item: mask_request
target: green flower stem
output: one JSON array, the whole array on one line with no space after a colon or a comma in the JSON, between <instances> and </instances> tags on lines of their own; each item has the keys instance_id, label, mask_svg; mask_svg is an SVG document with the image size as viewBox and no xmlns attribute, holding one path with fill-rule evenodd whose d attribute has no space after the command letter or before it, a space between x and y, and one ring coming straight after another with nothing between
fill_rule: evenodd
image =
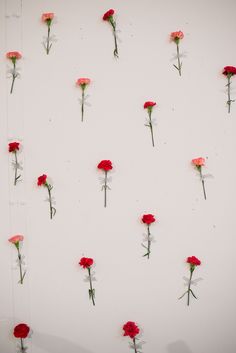
<instances>
[{"instance_id":1,"label":"green flower stem","mask_svg":"<svg viewBox=\"0 0 236 353\"><path fill-rule=\"evenodd\" d=\"M112 19L114 18L110 18L110 22L112 26L113 30L114 41L115 43L114 55L117 59L119 57L118 54L118 47L117 43L116 30L116 24L114 20Z\"/></svg>"},{"instance_id":2,"label":"green flower stem","mask_svg":"<svg viewBox=\"0 0 236 353\"><path fill-rule=\"evenodd\" d=\"M16 246L18 254L19 263L20 275L20 284L23 284L24 275L23 275L21 263L22 263L22 260L19 248L19 243L18 246Z\"/></svg>"},{"instance_id":3,"label":"green flower stem","mask_svg":"<svg viewBox=\"0 0 236 353\"><path fill-rule=\"evenodd\" d=\"M151 245L151 237L150 228L150 224L147 224L147 233L148 231L147 238L147 242L148 242L147 246L142 243L141 245L145 248L147 252L143 255L143 257L147 256L147 259L149 259L151 251L150 249Z\"/></svg>"},{"instance_id":4,"label":"green flower stem","mask_svg":"<svg viewBox=\"0 0 236 353\"><path fill-rule=\"evenodd\" d=\"M53 187L49 184L46 183L45 186L47 187L49 196L50 212L50 217L52 220L53 216L55 216L56 212L56 209L52 206L52 202L51 191Z\"/></svg>"},{"instance_id":5,"label":"green flower stem","mask_svg":"<svg viewBox=\"0 0 236 353\"><path fill-rule=\"evenodd\" d=\"M206 201L206 194L205 185L204 178L203 178L201 166L200 165L199 170L201 179L203 190L204 198Z\"/></svg>"},{"instance_id":6,"label":"green flower stem","mask_svg":"<svg viewBox=\"0 0 236 353\"><path fill-rule=\"evenodd\" d=\"M138 353L136 345L136 340L137 339L133 338L134 349L135 353Z\"/></svg>"},{"instance_id":7,"label":"green flower stem","mask_svg":"<svg viewBox=\"0 0 236 353\"><path fill-rule=\"evenodd\" d=\"M181 297L177 298L180 299L182 299L187 293L187 304L189 307L190 301L190 294L192 294L192 295L196 300L197 298L193 292L191 288L191 284L193 273L195 269L195 265L191 264L190 265L190 277L189 279L188 288Z\"/></svg>"},{"instance_id":8,"label":"green flower stem","mask_svg":"<svg viewBox=\"0 0 236 353\"><path fill-rule=\"evenodd\" d=\"M91 296L94 307L95 306L94 291L94 290L92 286L91 271L90 267L86 268L88 269L89 279L90 286L90 290L89 292Z\"/></svg>"},{"instance_id":9,"label":"green flower stem","mask_svg":"<svg viewBox=\"0 0 236 353\"><path fill-rule=\"evenodd\" d=\"M104 192L104 207L108 206L107 205L107 171L105 171L105 177Z\"/></svg>"},{"instance_id":10,"label":"green flower stem","mask_svg":"<svg viewBox=\"0 0 236 353\"><path fill-rule=\"evenodd\" d=\"M149 259L151 251L150 250L151 242L150 235L151 237L150 229L150 225L147 225L148 235L148 249L147 258Z\"/></svg>"},{"instance_id":11,"label":"green flower stem","mask_svg":"<svg viewBox=\"0 0 236 353\"><path fill-rule=\"evenodd\" d=\"M51 22L49 22L47 23L48 27L47 40L46 52L48 56L51 47L50 42L50 32L51 28L50 25L51 27Z\"/></svg>"},{"instance_id":12,"label":"green flower stem","mask_svg":"<svg viewBox=\"0 0 236 353\"><path fill-rule=\"evenodd\" d=\"M16 60L12 60L13 66L12 81L10 92L10 94L12 94L15 80L16 76L17 78L16 69Z\"/></svg>"},{"instance_id":13,"label":"green flower stem","mask_svg":"<svg viewBox=\"0 0 236 353\"><path fill-rule=\"evenodd\" d=\"M19 174L19 176L17 175L18 167L17 153L16 149L14 152L15 158L15 172L14 181L14 185L16 185L18 180L20 176Z\"/></svg>"},{"instance_id":14,"label":"green flower stem","mask_svg":"<svg viewBox=\"0 0 236 353\"><path fill-rule=\"evenodd\" d=\"M179 74L181 77L181 65L180 60L179 47L179 43L176 43L177 47L177 53L178 67Z\"/></svg>"},{"instance_id":15,"label":"green flower stem","mask_svg":"<svg viewBox=\"0 0 236 353\"><path fill-rule=\"evenodd\" d=\"M151 133L152 143L153 148L154 146L154 140L153 129L151 117L152 111L151 109L148 109L149 121L149 125Z\"/></svg>"},{"instance_id":16,"label":"green flower stem","mask_svg":"<svg viewBox=\"0 0 236 353\"><path fill-rule=\"evenodd\" d=\"M81 112L81 120L83 123L84 111L84 103L85 93L84 95L85 87L83 86L81 86L82 90L82 97Z\"/></svg>"},{"instance_id":17,"label":"green flower stem","mask_svg":"<svg viewBox=\"0 0 236 353\"><path fill-rule=\"evenodd\" d=\"M20 338L21 352L24 353L25 351L25 349L23 344L23 340L24 339Z\"/></svg>"},{"instance_id":18,"label":"green flower stem","mask_svg":"<svg viewBox=\"0 0 236 353\"><path fill-rule=\"evenodd\" d=\"M230 88L231 82L230 80L231 76L229 73L227 76L228 82L227 87L228 99L227 103L228 107L228 113L230 113L231 105L232 99L231 101L230 92Z\"/></svg>"},{"instance_id":19,"label":"green flower stem","mask_svg":"<svg viewBox=\"0 0 236 353\"><path fill-rule=\"evenodd\" d=\"M189 280L187 293L188 293L187 304L189 307L190 302L190 298L191 284L192 277L194 269L195 268L190 268L190 276Z\"/></svg>"}]
</instances>

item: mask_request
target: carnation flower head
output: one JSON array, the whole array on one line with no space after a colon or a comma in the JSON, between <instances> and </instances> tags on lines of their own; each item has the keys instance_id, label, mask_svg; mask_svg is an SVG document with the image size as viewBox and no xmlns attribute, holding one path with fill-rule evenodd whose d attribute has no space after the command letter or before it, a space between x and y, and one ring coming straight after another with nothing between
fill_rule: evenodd
<instances>
[{"instance_id":1,"label":"carnation flower head","mask_svg":"<svg viewBox=\"0 0 236 353\"><path fill-rule=\"evenodd\" d=\"M192 160L192 165L193 163L196 167L200 167L205 165L205 159L201 157L197 158Z\"/></svg>"},{"instance_id":2,"label":"carnation flower head","mask_svg":"<svg viewBox=\"0 0 236 353\"><path fill-rule=\"evenodd\" d=\"M6 56L8 59L15 60L21 59L22 57L21 53L17 51L13 51L11 52L7 52Z\"/></svg>"},{"instance_id":3,"label":"carnation flower head","mask_svg":"<svg viewBox=\"0 0 236 353\"><path fill-rule=\"evenodd\" d=\"M76 81L76 85L82 88L83 91L87 86L88 85L90 84L91 80L88 78L80 78Z\"/></svg>"},{"instance_id":4,"label":"carnation flower head","mask_svg":"<svg viewBox=\"0 0 236 353\"><path fill-rule=\"evenodd\" d=\"M52 21L54 17L54 13L43 13L41 18L43 22L50 22L51 24L51 20Z\"/></svg>"},{"instance_id":5,"label":"carnation flower head","mask_svg":"<svg viewBox=\"0 0 236 353\"><path fill-rule=\"evenodd\" d=\"M144 103L144 109L150 108L149 109L156 105L156 102L148 101Z\"/></svg>"},{"instance_id":6,"label":"carnation flower head","mask_svg":"<svg viewBox=\"0 0 236 353\"><path fill-rule=\"evenodd\" d=\"M97 166L98 169L101 169L107 172L108 171L112 169L113 169L112 162L109 160L102 160Z\"/></svg>"},{"instance_id":7,"label":"carnation flower head","mask_svg":"<svg viewBox=\"0 0 236 353\"><path fill-rule=\"evenodd\" d=\"M21 323L16 326L15 327L13 333L16 338L20 338L23 339L27 337L30 331L30 327L27 325L23 323Z\"/></svg>"},{"instance_id":8,"label":"carnation flower head","mask_svg":"<svg viewBox=\"0 0 236 353\"><path fill-rule=\"evenodd\" d=\"M44 174L38 177L37 185L40 186L42 185L46 185L47 181L47 175Z\"/></svg>"},{"instance_id":9,"label":"carnation flower head","mask_svg":"<svg viewBox=\"0 0 236 353\"><path fill-rule=\"evenodd\" d=\"M105 20L103 21L110 20L114 14L115 11L112 9L108 10L103 16L103 20Z\"/></svg>"},{"instance_id":10,"label":"carnation flower head","mask_svg":"<svg viewBox=\"0 0 236 353\"><path fill-rule=\"evenodd\" d=\"M16 235L12 236L12 237L8 239L8 241L14 244L16 244L20 242L21 241L23 241L24 237L25 236L19 235Z\"/></svg>"},{"instance_id":11,"label":"carnation flower head","mask_svg":"<svg viewBox=\"0 0 236 353\"><path fill-rule=\"evenodd\" d=\"M197 258L194 256L190 256L192 257L188 257L186 261L188 263L192 266L195 266L193 267L201 265L201 261Z\"/></svg>"},{"instance_id":12,"label":"carnation flower head","mask_svg":"<svg viewBox=\"0 0 236 353\"><path fill-rule=\"evenodd\" d=\"M236 73L236 67L232 66L226 66L225 68L224 66L223 74L226 76L230 76L230 77L235 75Z\"/></svg>"},{"instance_id":13,"label":"carnation flower head","mask_svg":"<svg viewBox=\"0 0 236 353\"><path fill-rule=\"evenodd\" d=\"M156 221L154 215L150 214L146 214L142 216L142 222L148 225L149 225L154 222Z\"/></svg>"},{"instance_id":14,"label":"carnation flower head","mask_svg":"<svg viewBox=\"0 0 236 353\"><path fill-rule=\"evenodd\" d=\"M122 335L127 336L128 336L133 339L134 338L138 335L140 331L138 327L135 323L136 322L128 321L127 323L123 325L124 334Z\"/></svg>"},{"instance_id":15,"label":"carnation flower head","mask_svg":"<svg viewBox=\"0 0 236 353\"><path fill-rule=\"evenodd\" d=\"M90 258L82 257L80 260L79 265L84 268L89 268L93 265L94 261L92 258Z\"/></svg>"},{"instance_id":16,"label":"carnation flower head","mask_svg":"<svg viewBox=\"0 0 236 353\"><path fill-rule=\"evenodd\" d=\"M19 150L20 143L18 142L12 142L8 144L9 149L8 147L9 152L17 152L15 151Z\"/></svg>"},{"instance_id":17,"label":"carnation flower head","mask_svg":"<svg viewBox=\"0 0 236 353\"><path fill-rule=\"evenodd\" d=\"M170 35L171 40L175 41L177 44L179 41L179 40L184 38L184 33L181 31L175 31L177 32L172 32Z\"/></svg>"}]
</instances>

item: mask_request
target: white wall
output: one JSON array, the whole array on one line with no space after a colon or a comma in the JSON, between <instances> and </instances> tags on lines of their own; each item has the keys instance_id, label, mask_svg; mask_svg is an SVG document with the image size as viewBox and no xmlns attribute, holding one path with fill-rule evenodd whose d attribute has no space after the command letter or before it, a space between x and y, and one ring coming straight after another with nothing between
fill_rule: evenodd
<instances>
[{"instance_id":1,"label":"white wall","mask_svg":"<svg viewBox=\"0 0 236 353\"><path fill-rule=\"evenodd\" d=\"M1 308L0 353L16 353L16 341L12 335L12 329L19 322L27 322L33 330L32 338L27 341L28 353L124 353L129 351L128 338L122 336L122 325L129 320L137 322L142 329L143 353L234 353L236 348L235 327L235 215L236 181L235 154L236 102L232 104L232 114L227 113L225 88L226 80L220 72L225 65L236 65L235 38L235 16L236 4L234 0L124 1L43 0L39 1L1 0L0 5L1 14L0 29L1 54L0 71L2 105L0 122L1 206ZM195 289L198 300L192 300L190 307L186 307L186 299L176 300L185 290L183 276L189 275L185 259L193 254L203 261L194 274L195 278L202 278ZM15 233L24 234L25 240L22 251L26 257L28 270L23 287L17 284L18 270L14 268L17 251L6 240ZM76 264L83 255L94 258L96 262L96 307L92 306L87 294L88 284L84 282L85 272ZM103 197L96 165L102 159L112 159L114 166L107 210L103 206ZM143 258L142 237L145 228L138 219L146 212L154 213L159 221L151 228L155 239L150 260ZM23 146L20 158L24 165L23 182L13 187L13 172L7 146L11 140L20 140ZM6 76L8 63L4 56L10 50L22 50L23 58L19 63L22 77L16 81L14 93L9 96L10 80ZM113 40L110 26L101 20L102 14L111 7L116 10L121 42L119 60L113 60ZM53 44L50 55L46 56L41 43L47 27L40 22L41 13L54 11L58 19L51 28L58 41ZM37 176L47 173L53 180L57 212L53 221L49 219L46 190L36 187ZM79 90L74 83L78 77L91 77L92 83L88 90L91 107L86 108L84 124L80 122ZM180 45L184 58L182 78L172 66L176 48L169 40L169 33L180 29L186 34ZM146 115L142 104L147 100L154 100L158 105L153 115L157 122L155 129L156 147L152 149L149 130L144 126ZM207 158L205 172L215 176L206 180L207 202L203 200L201 185L197 175L190 163L191 159L200 156ZM236 82L233 78L234 98L236 94Z\"/></svg>"}]
</instances>

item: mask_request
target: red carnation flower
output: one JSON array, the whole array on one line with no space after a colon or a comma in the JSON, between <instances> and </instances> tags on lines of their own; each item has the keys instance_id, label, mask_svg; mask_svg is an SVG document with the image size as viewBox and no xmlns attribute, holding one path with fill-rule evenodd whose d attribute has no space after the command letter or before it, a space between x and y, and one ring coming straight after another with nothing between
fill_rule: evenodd
<instances>
[{"instance_id":1,"label":"red carnation flower","mask_svg":"<svg viewBox=\"0 0 236 353\"><path fill-rule=\"evenodd\" d=\"M201 265L201 261L197 258L194 256L190 256L192 257L188 257L186 261L186 262L190 264L190 265L197 266Z\"/></svg>"},{"instance_id":2,"label":"red carnation flower","mask_svg":"<svg viewBox=\"0 0 236 353\"><path fill-rule=\"evenodd\" d=\"M93 305L95 305L95 290L92 285L92 280L91 267L95 261L91 258L82 257L80 260L79 265L85 269L89 270L88 271L88 277L90 285L89 292L89 298L93 300L92 301Z\"/></svg>"},{"instance_id":3,"label":"red carnation flower","mask_svg":"<svg viewBox=\"0 0 236 353\"><path fill-rule=\"evenodd\" d=\"M112 162L109 160L102 160L97 166L97 168L103 170L105 173L104 184L102 186L102 191L104 188L104 207L106 207L107 203L107 189L111 189L110 188L107 183L108 179L107 180L107 175L108 171L112 170L113 169Z\"/></svg>"},{"instance_id":4,"label":"red carnation flower","mask_svg":"<svg viewBox=\"0 0 236 353\"><path fill-rule=\"evenodd\" d=\"M92 258L88 258L82 257L79 263L80 266L84 268L87 268L93 265L93 261L94 262Z\"/></svg>"},{"instance_id":5,"label":"red carnation flower","mask_svg":"<svg viewBox=\"0 0 236 353\"><path fill-rule=\"evenodd\" d=\"M21 168L20 164L18 163L17 152L19 149L20 143L18 142L12 142L8 144L8 150L11 154L13 151L14 155L14 159L15 159L13 163L14 167L14 172L15 170L14 177L14 185L16 185L19 180L21 176L22 175L18 175L18 169Z\"/></svg>"},{"instance_id":6,"label":"red carnation flower","mask_svg":"<svg viewBox=\"0 0 236 353\"><path fill-rule=\"evenodd\" d=\"M105 21L111 19L109 18L113 16L115 11L112 9L108 10L103 16L103 20Z\"/></svg>"},{"instance_id":7,"label":"red carnation flower","mask_svg":"<svg viewBox=\"0 0 236 353\"><path fill-rule=\"evenodd\" d=\"M97 168L99 169L103 169L104 171L108 171L112 169L113 169L112 162L109 160L103 160L98 164Z\"/></svg>"},{"instance_id":8,"label":"red carnation flower","mask_svg":"<svg viewBox=\"0 0 236 353\"><path fill-rule=\"evenodd\" d=\"M30 330L29 326L23 323L16 325L13 332L13 333L15 337L20 339L20 351L21 353L25 353L28 347L24 346L24 339L27 338L28 334L29 334Z\"/></svg>"},{"instance_id":9,"label":"red carnation flower","mask_svg":"<svg viewBox=\"0 0 236 353\"><path fill-rule=\"evenodd\" d=\"M23 339L27 337L29 333L30 329L29 326L23 323L22 323L15 326L14 331L13 333L16 338L19 338Z\"/></svg>"},{"instance_id":10,"label":"red carnation flower","mask_svg":"<svg viewBox=\"0 0 236 353\"><path fill-rule=\"evenodd\" d=\"M150 214L146 214L142 216L142 222L147 225L147 235L145 235L145 240L143 241L147 242L147 246L144 244L142 243L141 245L148 251L142 256L147 256L147 259L149 259L151 251L151 242L152 242L150 229L150 225L156 221L154 215Z\"/></svg>"},{"instance_id":11,"label":"red carnation flower","mask_svg":"<svg viewBox=\"0 0 236 353\"><path fill-rule=\"evenodd\" d=\"M140 351L141 345L142 343L139 344L139 347L137 345L136 342L136 336L140 333L140 329L139 328L136 324L135 322L129 321L127 323L123 325L123 328L124 332L123 336L128 336L132 339L133 343L134 344L130 344L130 347L133 348L135 353L141 352ZM139 349L138 351L138 347Z\"/></svg>"},{"instance_id":12,"label":"red carnation flower","mask_svg":"<svg viewBox=\"0 0 236 353\"><path fill-rule=\"evenodd\" d=\"M232 76L236 74L236 67L232 66L226 66L225 68L224 66L223 74L227 76L227 75L231 75Z\"/></svg>"},{"instance_id":13,"label":"red carnation flower","mask_svg":"<svg viewBox=\"0 0 236 353\"><path fill-rule=\"evenodd\" d=\"M157 104L154 102L148 101L144 103L144 109L155 106Z\"/></svg>"},{"instance_id":14,"label":"red carnation flower","mask_svg":"<svg viewBox=\"0 0 236 353\"><path fill-rule=\"evenodd\" d=\"M15 152L20 149L19 148L20 143L18 142L12 142L8 144L9 146L9 152Z\"/></svg>"},{"instance_id":15,"label":"red carnation flower","mask_svg":"<svg viewBox=\"0 0 236 353\"><path fill-rule=\"evenodd\" d=\"M227 86L227 90L228 98L227 102L228 108L228 113L230 113L231 105L231 103L235 101L231 99L231 92L230 87L232 82L231 81L231 77L235 75L236 73L236 67L232 66L228 66L224 67L223 73L227 78L228 82L226 86Z\"/></svg>"},{"instance_id":16,"label":"red carnation flower","mask_svg":"<svg viewBox=\"0 0 236 353\"><path fill-rule=\"evenodd\" d=\"M154 148L154 143L153 128L152 115L152 110L153 108L156 104L156 102L148 101L144 103L144 109L147 109L149 119L146 125L145 123L145 126L149 127L151 132L152 144Z\"/></svg>"},{"instance_id":17,"label":"red carnation flower","mask_svg":"<svg viewBox=\"0 0 236 353\"><path fill-rule=\"evenodd\" d=\"M37 184L38 186L45 185L46 185L47 181L47 175L44 174L40 176L39 175Z\"/></svg>"},{"instance_id":18,"label":"red carnation flower","mask_svg":"<svg viewBox=\"0 0 236 353\"><path fill-rule=\"evenodd\" d=\"M194 293L191 288L192 280L193 273L196 267L197 266L201 265L201 261L197 258L195 256L191 256L186 259L186 262L189 263L190 267L189 266L190 273L190 277L188 283L188 289L184 293L179 299L183 298L185 295L186 293L187 295L187 304L189 307L190 301L190 294L196 299L197 299L196 295Z\"/></svg>"},{"instance_id":19,"label":"red carnation flower","mask_svg":"<svg viewBox=\"0 0 236 353\"><path fill-rule=\"evenodd\" d=\"M148 225L154 222L155 222L155 217L151 214L145 214L147 215L143 215L142 220L142 222L148 224Z\"/></svg>"},{"instance_id":20,"label":"red carnation flower","mask_svg":"<svg viewBox=\"0 0 236 353\"><path fill-rule=\"evenodd\" d=\"M116 59L117 57L118 59L118 47L117 43L116 26L116 22L113 17L115 11L113 9L109 9L103 16L103 20L106 21L108 21L111 25L113 30L113 34L115 43L115 48L113 53Z\"/></svg>"},{"instance_id":21,"label":"red carnation flower","mask_svg":"<svg viewBox=\"0 0 236 353\"><path fill-rule=\"evenodd\" d=\"M53 186L48 183L47 179L47 175L44 174L38 177L37 185L40 186L45 186L47 188L48 192L48 194L49 198L48 198L50 209L50 217L51 219L55 216L56 212L56 208L51 205L53 204L51 192L53 188Z\"/></svg>"},{"instance_id":22,"label":"red carnation flower","mask_svg":"<svg viewBox=\"0 0 236 353\"><path fill-rule=\"evenodd\" d=\"M128 321L127 323L123 325L124 334L122 335L127 336L128 336L133 339L136 335L138 335L140 331L138 327L135 323L136 322Z\"/></svg>"}]
</instances>

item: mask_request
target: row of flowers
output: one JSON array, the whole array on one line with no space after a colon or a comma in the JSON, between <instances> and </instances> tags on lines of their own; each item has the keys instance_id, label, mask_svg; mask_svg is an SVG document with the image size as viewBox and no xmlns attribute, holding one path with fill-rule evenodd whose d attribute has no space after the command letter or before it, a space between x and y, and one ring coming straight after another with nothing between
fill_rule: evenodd
<instances>
[{"instance_id":1,"label":"row of flowers","mask_svg":"<svg viewBox=\"0 0 236 353\"><path fill-rule=\"evenodd\" d=\"M141 351L143 343L138 336L140 333L140 328L136 323L132 321L127 321L123 326L123 336L128 336L131 340L130 344L130 348L134 350L135 353L137 353ZM32 332L29 326L25 323L21 323L14 327L13 335L18 339L19 339L20 343L18 347L21 353L25 353L27 347L24 342L25 339L31 336ZM180 299L187 295L187 305L189 305L190 301L191 294L195 299L197 299L196 295L192 291L191 287L193 272L197 266L201 265L201 261L194 256L192 256L187 258L186 262L189 264L190 276L188 283L188 288L184 294L178 299ZM95 261L91 258L87 258L83 257L80 261L79 264L82 268L87 269L88 273L88 277L90 285L89 292L89 297L92 301L93 305L95 305L95 290L92 285L92 270L91 268ZM19 244L20 239L17 243ZM16 245L16 242L13 243Z\"/></svg>"},{"instance_id":2,"label":"row of flowers","mask_svg":"<svg viewBox=\"0 0 236 353\"><path fill-rule=\"evenodd\" d=\"M226 83L227 91L227 101L228 111L230 114L231 105L235 100L231 99L231 86L232 82L231 79L236 73L236 67L232 66L225 66L222 72L227 79L227 85ZM6 53L6 57L12 61L13 67L11 71L12 81L10 92L12 94L13 90L15 79L20 75L17 71L16 64L17 60L22 58L22 54L16 51ZM87 86L91 83L91 79L87 78L79 78L75 83L82 89L81 108L81 119L83 122L84 114L84 109L85 101L88 96L85 96L85 90ZM151 117L152 109L157 103L148 101L144 104L144 108L147 109L149 117L149 121L147 125L151 129L152 139L152 144L154 147L154 142L152 124ZM178 34L183 32L173 32L172 35L177 37L173 37L175 42L176 42L178 55L178 66L174 65L181 75L181 69L182 65L179 60L179 46L180 34Z\"/></svg>"},{"instance_id":3,"label":"row of flowers","mask_svg":"<svg viewBox=\"0 0 236 353\"><path fill-rule=\"evenodd\" d=\"M43 45L47 55L48 55L51 49L53 42L54 36L51 36L51 28L55 15L52 11L48 13L43 13L41 17L42 22L46 24L47 28L47 36L44 38ZM111 25L114 39L114 49L113 54L115 58L119 58L118 51L116 21L114 17L115 13L114 9L109 9L102 17L103 21L107 22ZM179 75L181 76L181 69L182 63L180 63L179 44L180 39L183 39L184 35L182 31L178 31L176 32L172 32L170 35L171 40L172 40L176 43L177 47L177 58L178 64L173 66L179 71Z\"/></svg>"},{"instance_id":4,"label":"row of flowers","mask_svg":"<svg viewBox=\"0 0 236 353\"><path fill-rule=\"evenodd\" d=\"M25 263L24 261L24 257L21 252L22 244L24 239L24 235L15 235L8 239L9 242L14 245L17 251L17 265L19 266L20 278L18 283L23 284L26 273ZM92 301L93 305L95 305L95 290L92 283L95 279L95 272L91 269L94 263L94 259L85 257L82 257L79 262L79 264L83 269L87 269L88 273L86 279L89 283L89 287L88 294L89 292L89 297ZM195 268L201 264L201 261L194 256L192 256L187 258L186 262L190 265L190 277L187 281L188 287L187 291L178 299L180 299L187 294L188 298L187 303L189 306L190 299L190 295L192 295L196 298L191 288L192 280L192 276ZM148 234L145 240L148 244L147 246L142 244L145 248L147 252L142 256L149 258L151 252L150 248L152 239L151 240L150 225L155 222L155 218L152 214L147 214L142 216L142 222L146 224L148 229Z\"/></svg>"},{"instance_id":5,"label":"row of flowers","mask_svg":"<svg viewBox=\"0 0 236 353\"><path fill-rule=\"evenodd\" d=\"M113 168L112 162L109 160L102 160L97 166L98 169L104 172L104 178L101 179L102 183L102 189L104 192L104 207L107 207L107 191L111 189L108 184L111 180L108 176L108 172L112 170ZM22 169L22 167L18 160L18 152L20 148L20 143L16 141L9 143L9 152L14 154L14 161L12 162L14 170L14 186L21 180L21 174L19 174L19 169ZM56 210L53 204L52 192L53 186L48 180L48 175L44 174L38 177L37 186L43 186L47 189L48 193L48 199L50 207L50 217L51 219L56 215ZM193 158L192 163L199 173L203 189L204 198L206 199L205 181L205 177L202 172L202 168L205 164L205 159L201 157L195 159ZM152 133L152 128L151 131Z\"/></svg>"}]
</instances>

